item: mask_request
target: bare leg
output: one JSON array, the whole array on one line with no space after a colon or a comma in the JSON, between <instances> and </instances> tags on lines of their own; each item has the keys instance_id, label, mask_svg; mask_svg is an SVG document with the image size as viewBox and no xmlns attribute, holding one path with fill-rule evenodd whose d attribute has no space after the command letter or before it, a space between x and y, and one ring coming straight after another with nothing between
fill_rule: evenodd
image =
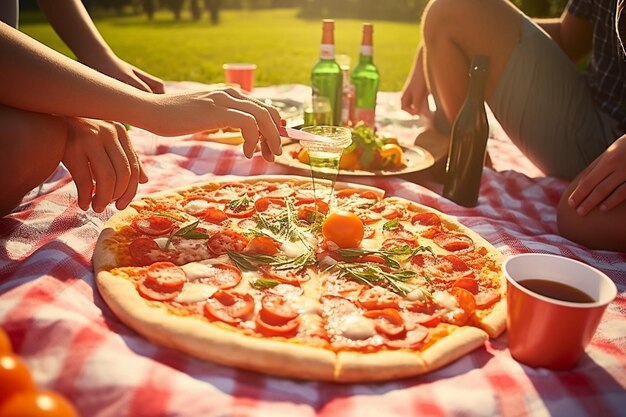
<instances>
[{"instance_id":1,"label":"bare leg","mask_svg":"<svg viewBox=\"0 0 626 417\"><path fill-rule=\"evenodd\" d=\"M6 215L18 205L26 193L40 184L56 169L63 156L66 136L66 125L63 119L54 116L20 110L0 105L0 216Z\"/></svg>"},{"instance_id":2,"label":"bare leg","mask_svg":"<svg viewBox=\"0 0 626 417\"><path fill-rule=\"evenodd\" d=\"M489 56L489 66L486 98L491 96L502 73L510 55L519 40L521 20L521 13L507 2L502 0L436 0L431 2L425 12L423 20L424 60L429 88L443 109L448 121L453 121L463 102L467 90L469 66L472 56L480 54Z\"/></svg>"},{"instance_id":3,"label":"bare leg","mask_svg":"<svg viewBox=\"0 0 626 417\"><path fill-rule=\"evenodd\" d=\"M626 252L626 202L623 202L618 206L607 212L603 212L596 208L584 216L577 214L576 211L567 204L567 200L578 183L580 176L579 174L570 184L563 194L559 203L557 215L557 221L559 233L563 236L573 241L592 249L599 249Z\"/></svg>"}]
</instances>

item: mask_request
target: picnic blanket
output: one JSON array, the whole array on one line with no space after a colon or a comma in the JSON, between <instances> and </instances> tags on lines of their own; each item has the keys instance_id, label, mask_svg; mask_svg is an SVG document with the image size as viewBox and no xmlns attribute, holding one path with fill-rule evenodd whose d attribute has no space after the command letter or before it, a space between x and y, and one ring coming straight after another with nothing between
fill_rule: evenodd
<instances>
[{"instance_id":1,"label":"picnic blanket","mask_svg":"<svg viewBox=\"0 0 626 417\"><path fill-rule=\"evenodd\" d=\"M392 176L371 178L340 178L380 187L388 194L406 198L458 217L459 221L483 236L506 255L530 252L559 254L588 263L605 272L618 286L619 296L608 308L599 328L579 366L570 372L555 372L523 366L511 358L505 334L446 367L423 376L375 384L341 384L299 381L267 376L202 361L176 351L154 345L118 321L97 292L91 261L95 243L105 221L116 211L112 205L102 213L84 212L76 206L76 190L67 171L62 166L42 185L30 193L13 213L0 220L0 326L7 331L16 352L24 358L39 387L57 390L71 400L83 417L164 416L197 417L296 416L300 417L437 416L626 416L626 253L589 250L557 235L556 207L566 182L543 176L507 140L496 134L488 143L495 169L485 168L477 207L461 208L425 186ZM292 174L289 167L265 162L258 154L251 160L245 159L239 146L193 141L190 137L162 138L134 128L130 130L151 181L139 187L139 195L208 180L220 175ZM403 140L414 137L419 122L398 115L399 93L379 94L379 120L382 129L395 130ZM257 96L299 98L309 90L304 86L276 86L254 91ZM169 91L194 87L188 83L170 83Z\"/></svg>"}]
</instances>

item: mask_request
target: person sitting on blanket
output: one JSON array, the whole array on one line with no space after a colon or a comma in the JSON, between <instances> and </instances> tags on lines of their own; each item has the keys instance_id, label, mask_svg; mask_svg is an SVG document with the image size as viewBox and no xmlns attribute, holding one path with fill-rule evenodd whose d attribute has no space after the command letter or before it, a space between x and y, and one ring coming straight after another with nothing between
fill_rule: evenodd
<instances>
[{"instance_id":1,"label":"person sitting on blanket","mask_svg":"<svg viewBox=\"0 0 626 417\"><path fill-rule=\"evenodd\" d=\"M219 91L199 91L175 94L163 94L163 82L119 59L102 39L79 0L58 1L40 0L40 4L56 30L85 65L64 56L23 34L4 21L16 24L16 10L14 2L0 1L0 14L9 10L9 17L0 22L0 159L0 216L10 213L28 192L46 180L62 162L71 174L78 190L78 204L81 209L101 212L113 201L118 209L126 207L134 197L139 183L145 183L148 179L136 154L123 123L142 128L163 136L181 135L212 128L229 126L241 128L244 139L243 149L246 156L251 158L259 141L264 159L271 161L282 152L278 130L281 121L277 110L231 88Z\"/></svg>"},{"instance_id":2,"label":"person sitting on blanket","mask_svg":"<svg viewBox=\"0 0 626 417\"><path fill-rule=\"evenodd\" d=\"M401 99L402 108L412 114L420 114L435 125L437 121L428 110L426 98L430 92L447 122L453 121L462 104L467 87L469 63L473 55L487 55L490 61L486 91L487 102L496 118L511 139L531 161L547 175L572 180L562 197L558 207L557 222L560 235L591 248L626 251L626 60L619 34L626 35L626 17L622 17L623 0L570 0L560 18L531 20L506 0L434 0L427 6L422 19L423 44L419 47L415 64L405 84ZM589 61L584 76L578 69L575 63L587 57ZM448 139L442 131L442 140Z\"/></svg>"}]
</instances>

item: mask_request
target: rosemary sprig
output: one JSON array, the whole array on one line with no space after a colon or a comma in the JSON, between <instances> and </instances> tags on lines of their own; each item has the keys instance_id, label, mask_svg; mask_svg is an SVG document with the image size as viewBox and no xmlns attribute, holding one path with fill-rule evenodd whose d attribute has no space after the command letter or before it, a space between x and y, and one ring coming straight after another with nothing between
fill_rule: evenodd
<instances>
[{"instance_id":1,"label":"rosemary sprig","mask_svg":"<svg viewBox=\"0 0 626 417\"><path fill-rule=\"evenodd\" d=\"M379 266L373 264L345 263L338 263L334 266L339 271L341 275L347 276L356 281L373 287L378 285L386 287L390 290L400 295L405 296L415 288L405 283L410 279L415 277L417 273L410 270L401 270L390 272L383 271Z\"/></svg>"},{"instance_id":2,"label":"rosemary sprig","mask_svg":"<svg viewBox=\"0 0 626 417\"><path fill-rule=\"evenodd\" d=\"M173 237L180 237L188 239L208 239L210 236L202 232L195 230L201 220L196 220L192 222L169 234L167 241L165 245L165 249L167 250L171 244Z\"/></svg>"},{"instance_id":3,"label":"rosemary sprig","mask_svg":"<svg viewBox=\"0 0 626 417\"><path fill-rule=\"evenodd\" d=\"M247 209L252 201L247 195L244 195L244 196L238 199L233 200L228 203L228 206L231 211L236 212L241 211Z\"/></svg>"},{"instance_id":4,"label":"rosemary sprig","mask_svg":"<svg viewBox=\"0 0 626 417\"><path fill-rule=\"evenodd\" d=\"M400 263L395 257L407 259L420 252L427 251L433 253L430 247L423 246L413 247L409 245L403 245L401 246L393 247L389 249L372 250L364 249L338 249L337 251L344 259L354 259L369 255L379 256L384 260L386 265L393 268L400 268Z\"/></svg>"},{"instance_id":5,"label":"rosemary sprig","mask_svg":"<svg viewBox=\"0 0 626 417\"><path fill-rule=\"evenodd\" d=\"M315 262L316 260L314 250L309 250L293 259L284 255L268 255L245 253L240 253L231 251L227 253L230 259L235 263L237 267L243 271L254 271L258 270L259 266L270 266L278 271L293 270L298 271Z\"/></svg>"}]
</instances>

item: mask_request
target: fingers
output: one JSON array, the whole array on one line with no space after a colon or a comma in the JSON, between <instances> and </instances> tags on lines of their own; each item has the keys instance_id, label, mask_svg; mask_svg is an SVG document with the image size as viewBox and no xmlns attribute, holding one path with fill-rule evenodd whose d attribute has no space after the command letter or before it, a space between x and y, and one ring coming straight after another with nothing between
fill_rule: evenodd
<instances>
[{"instance_id":1,"label":"fingers","mask_svg":"<svg viewBox=\"0 0 626 417\"><path fill-rule=\"evenodd\" d=\"M232 117L232 123L241 128L244 139L244 153L246 157L251 158L255 148L262 137L265 148L263 154L264 158L269 161L273 161L273 155L280 155L282 152L281 142L277 127L280 125L280 116L276 109L269 107L250 97L244 96L232 89L216 92L212 94L212 98L220 105L227 108L226 112L228 117Z\"/></svg>"},{"instance_id":2,"label":"fingers","mask_svg":"<svg viewBox=\"0 0 626 417\"><path fill-rule=\"evenodd\" d=\"M115 123L118 136L118 142L121 146L124 154L120 156L125 156L128 163L128 171L124 171L124 167L120 166L122 158L118 158L119 160L117 164L121 170L116 169L116 176L117 180L116 187L116 191L113 198L116 202L117 209L123 209L131 202L135 195L138 187L139 181L145 178L144 184L148 179L144 172L136 153L132 146L129 136L123 125Z\"/></svg>"},{"instance_id":3,"label":"fingers","mask_svg":"<svg viewBox=\"0 0 626 417\"><path fill-rule=\"evenodd\" d=\"M63 162L70 173L77 189L78 199L78 206L84 211L88 210L90 205L93 192L93 182L88 160L83 154L72 149L70 149L71 144L68 141Z\"/></svg>"},{"instance_id":4,"label":"fingers","mask_svg":"<svg viewBox=\"0 0 626 417\"><path fill-rule=\"evenodd\" d=\"M123 124L76 118L71 124L68 134L68 139L63 161L70 172L77 186L79 207L86 211L90 204L95 212L102 212L110 202L116 201L117 208L121 209L127 206L136 194L138 183L147 181L147 177L135 152L127 132Z\"/></svg>"}]
</instances>

